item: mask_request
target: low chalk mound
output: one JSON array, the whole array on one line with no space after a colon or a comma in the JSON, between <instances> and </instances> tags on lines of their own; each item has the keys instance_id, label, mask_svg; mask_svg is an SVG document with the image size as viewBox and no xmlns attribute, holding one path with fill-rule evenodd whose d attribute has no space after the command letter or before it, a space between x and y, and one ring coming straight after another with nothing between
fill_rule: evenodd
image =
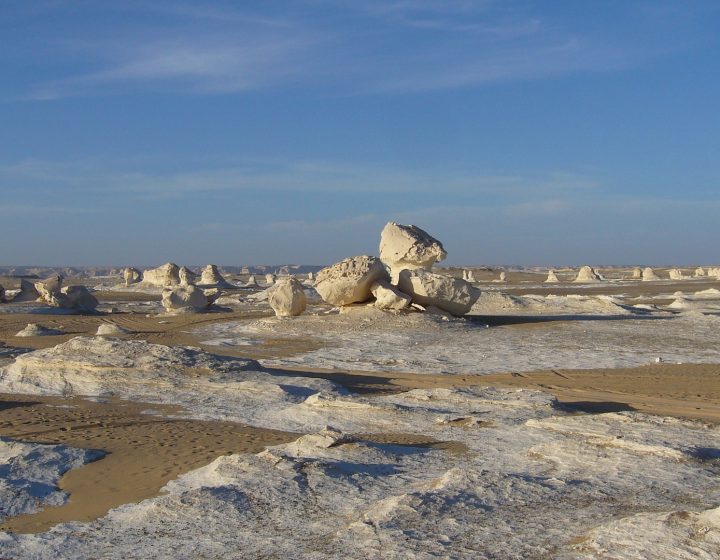
<instances>
[{"instance_id":1,"label":"low chalk mound","mask_svg":"<svg viewBox=\"0 0 720 560\"><path fill-rule=\"evenodd\" d=\"M14 335L17 337L24 337L47 336L53 336L65 334L64 331L57 329L52 329L36 323L29 323L26 327Z\"/></svg>"},{"instance_id":2,"label":"low chalk mound","mask_svg":"<svg viewBox=\"0 0 720 560\"><path fill-rule=\"evenodd\" d=\"M115 324L111 323L102 323L98 328L96 332L96 336L120 336L125 335L132 334L133 331L127 329Z\"/></svg>"},{"instance_id":3,"label":"low chalk mound","mask_svg":"<svg viewBox=\"0 0 720 560\"><path fill-rule=\"evenodd\" d=\"M660 278L656 275L651 267L647 267L642 270L642 281L651 281L660 280Z\"/></svg>"},{"instance_id":4,"label":"low chalk mound","mask_svg":"<svg viewBox=\"0 0 720 560\"><path fill-rule=\"evenodd\" d=\"M584 266L580 268L580 269L574 281L574 282L579 283L590 283L599 282L603 281L602 277L598 274L596 270L589 266Z\"/></svg>"}]
</instances>

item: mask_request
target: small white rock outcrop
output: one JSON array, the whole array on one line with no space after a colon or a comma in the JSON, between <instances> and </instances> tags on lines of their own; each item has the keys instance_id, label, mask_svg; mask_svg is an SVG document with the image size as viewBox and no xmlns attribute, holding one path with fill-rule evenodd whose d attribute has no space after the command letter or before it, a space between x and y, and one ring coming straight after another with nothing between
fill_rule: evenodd
<instances>
[{"instance_id":1,"label":"small white rock outcrop","mask_svg":"<svg viewBox=\"0 0 720 560\"><path fill-rule=\"evenodd\" d=\"M25 337L48 336L53 336L65 334L62 330L54 329L49 328L39 324L33 323L28 323L26 327L14 335L17 337Z\"/></svg>"},{"instance_id":2,"label":"small white rock outcrop","mask_svg":"<svg viewBox=\"0 0 720 560\"><path fill-rule=\"evenodd\" d=\"M380 260L390 268L393 283L397 283L400 271L406 269L410 270L419 269L430 270L434 263L444 260L447 255L442 243L417 226L411 225L402 225L395 222L390 222L382 229L379 249L380 253Z\"/></svg>"},{"instance_id":3,"label":"small white rock outcrop","mask_svg":"<svg viewBox=\"0 0 720 560\"><path fill-rule=\"evenodd\" d=\"M601 277L592 267L588 266L582 266L573 282L580 283L587 283L598 282L603 281Z\"/></svg>"},{"instance_id":4,"label":"small white rock outcrop","mask_svg":"<svg viewBox=\"0 0 720 560\"><path fill-rule=\"evenodd\" d=\"M177 286L181 283L179 274L180 268L175 264L170 262L154 269L145 270L143 274L143 283L153 286L160 287L164 287Z\"/></svg>"},{"instance_id":5,"label":"small white rock outcrop","mask_svg":"<svg viewBox=\"0 0 720 560\"><path fill-rule=\"evenodd\" d=\"M269 273L265 275L265 279L266 285L272 285L275 283L276 279L275 275L270 273Z\"/></svg>"},{"instance_id":6,"label":"small white rock outcrop","mask_svg":"<svg viewBox=\"0 0 720 560\"><path fill-rule=\"evenodd\" d=\"M548 275L545 281L543 282L548 283L558 283L559 281L558 277L553 269L552 269L548 271Z\"/></svg>"},{"instance_id":7,"label":"small white rock outcrop","mask_svg":"<svg viewBox=\"0 0 720 560\"><path fill-rule=\"evenodd\" d=\"M40 294L35 287L34 284L25 279L21 279L20 290L18 294L16 294L12 301L15 302L27 302L36 301L40 298Z\"/></svg>"},{"instance_id":8,"label":"small white rock outcrop","mask_svg":"<svg viewBox=\"0 0 720 560\"><path fill-rule=\"evenodd\" d=\"M113 323L102 323L98 328L96 332L96 336L118 336L127 335L133 332Z\"/></svg>"},{"instance_id":9,"label":"small white rock outcrop","mask_svg":"<svg viewBox=\"0 0 720 560\"><path fill-rule=\"evenodd\" d=\"M698 267L694 272L694 276L697 277L705 277L706 275L704 268L700 267Z\"/></svg>"},{"instance_id":10,"label":"small white rock outcrop","mask_svg":"<svg viewBox=\"0 0 720 560\"><path fill-rule=\"evenodd\" d=\"M682 272L682 271L676 268L675 268L668 270L668 275L671 280L680 280L685 279L685 277Z\"/></svg>"},{"instance_id":11,"label":"small white rock outcrop","mask_svg":"<svg viewBox=\"0 0 720 560\"><path fill-rule=\"evenodd\" d=\"M304 312L307 306L306 296L301 282L296 278L292 276L282 277L268 290L268 302L274 311L277 317L299 316Z\"/></svg>"},{"instance_id":12,"label":"small white rock outcrop","mask_svg":"<svg viewBox=\"0 0 720 560\"><path fill-rule=\"evenodd\" d=\"M401 271L399 275L398 287L402 292L411 296L413 302L425 307L434 306L459 317L465 315L480 296L480 291L465 280L435 273L420 269Z\"/></svg>"},{"instance_id":13,"label":"small white rock outcrop","mask_svg":"<svg viewBox=\"0 0 720 560\"><path fill-rule=\"evenodd\" d=\"M643 269L642 274L642 281L649 281L660 280L660 278L656 275L651 267L647 267Z\"/></svg>"},{"instance_id":14,"label":"small white rock outcrop","mask_svg":"<svg viewBox=\"0 0 720 560\"><path fill-rule=\"evenodd\" d=\"M184 286L195 285L197 278L197 274L188 268L183 266L179 269L178 274L180 281L180 285Z\"/></svg>"},{"instance_id":15,"label":"small white rock outcrop","mask_svg":"<svg viewBox=\"0 0 720 560\"><path fill-rule=\"evenodd\" d=\"M36 282L34 286L39 295L41 300L46 304L54 307L73 310L83 312L91 312L95 310L99 303L95 297L85 286L75 285L62 288L63 277L56 275L42 281Z\"/></svg>"},{"instance_id":16,"label":"small white rock outcrop","mask_svg":"<svg viewBox=\"0 0 720 560\"><path fill-rule=\"evenodd\" d=\"M641 279L642 277L642 269L638 267L633 268L631 279Z\"/></svg>"},{"instance_id":17,"label":"small white rock outcrop","mask_svg":"<svg viewBox=\"0 0 720 560\"><path fill-rule=\"evenodd\" d=\"M202 270L199 284L203 286L213 286L225 288L232 286L222 275L216 265L212 264L208 264Z\"/></svg>"},{"instance_id":18,"label":"small white rock outcrop","mask_svg":"<svg viewBox=\"0 0 720 560\"><path fill-rule=\"evenodd\" d=\"M376 282L389 280L388 274L381 261L374 257L363 255L349 258L317 272L314 288L327 303L340 306L368 301L372 296L371 288Z\"/></svg>"},{"instance_id":19,"label":"small white rock outcrop","mask_svg":"<svg viewBox=\"0 0 720 560\"><path fill-rule=\"evenodd\" d=\"M371 286L370 290L375 299L374 306L379 309L390 310L400 310L409 306L412 301L411 297L395 288L386 281L378 281Z\"/></svg>"},{"instance_id":20,"label":"small white rock outcrop","mask_svg":"<svg viewBox=\"0 0 720 560\"><path fill-rule=\"evenodd\" d=\"M135 268L131 267L128 267L123 270L123 278L126 286L129 286L133 284L138 283L142 281L142 272Z\"/></svg>"},{"instance_id":21,"label":"small white rock outcrop","mask_svg":"<svg viewBox=\"0 0 720 560\"><path fill-rule=\"evenodd\" d=\"M203 290L193 285L187 286L177 286L164 289L162 295L162 305L168 313L189 313L200 312L206 309L209 305L208 299Z\"/></svg>"}]
</instances>

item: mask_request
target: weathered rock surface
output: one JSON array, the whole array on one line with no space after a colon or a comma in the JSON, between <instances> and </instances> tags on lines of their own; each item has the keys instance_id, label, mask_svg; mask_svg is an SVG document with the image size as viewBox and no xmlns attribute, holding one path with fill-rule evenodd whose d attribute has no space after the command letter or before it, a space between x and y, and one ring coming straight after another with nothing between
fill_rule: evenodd
<instances>
[{"instance_id":1,"label":"weathered rock surface","mask_svg":"<svg viewBox=\"0 0 720 560\"><path fill-rule=\"evenodd\" d=\"M184 286L195 285L197 279L197 275L191 270L184 266L179 269L178 274L180 282L180 285Z\"/></svg>"},{"instance_id":2,"label":"weathered rock surface","mask_svg":"<svg viewBox=\"0 0 720 560\"><path fill-rule=\"evenodd\" d=\"M643 269L642 274L642 280L645 281L650 281L657 280L661 279L654 273L653 268L647 267Z\"/></svg>"},{"instance_id":3,"label":"weathered rock surface","mask_svg":"<svg viewBox=\"0 0 720 560\"><path fill-rule=\"evenodd\" d=\"M411 296L413 302L425 307L435 306L456 316L463 316L468 312L480 295L480 290L474 287L466 281L459 278L437 274L420 269L414 270L404 270L400 272L399 277L398 287L402 292Z\"/></svg>"},{"instance_id":4,"label":"weathered rock surface","mask_svg":"<svg viewBox=\"0 0 720 560\"><path fill-rule=\"evenodd\" d=\"M203 268L199 284L203 286L214 286L226 288L232 286L222 275L216 265L212 264L209 264Z\"/></svg>"},{"instance_id":5,"label":"weathered rock surface","mask_svg":"<svg viewBox=\"0 0 720 560\"><path fill-rule=\"evenodd\" d=\"M40 295L33 284L27 280L21 278L20 288L20 292L13 298L12 302L24 302L37 301L40 297Z\"/></svg>"},{"instance_id":6,"label":"weathered rock surface","mask_svg":"<svg viewBox=\"0 0 720 560\"><path fill-rule=\"evenodd\" d=\"M412 270L417 269L430 270L433 264L446 258L447 254L443 247L442 243L417 226L411 225L402 225L390 221L382 230L379 250L381 261L390 268L393 283L396 283L401 270L406 269Z\"/></svg>"},{"instance_id":7,"label":"weathered rock surface","mask_svg":"<svg viewBox=\"0 0 720 560\"><path fill-rule=\"evenodd\" d=\"M681 280L685 278L685 277L680 269L675 268L668 271L668 275L671 280Z\"/></svg>"},{"instance_id":8,"label":"weathered rock surface","mask_svg":"<svg viewBox=\"0 0 720 560\"><path fill-rule=\"evenodd\" d=\"M123 278L126 286L141 282L143 277L142 272L135 268L131 267L128 267L123 270Z\"/></svg>"},{"instance_id":9,"label":"weathered rock surface","mask_svg":"<svg viewBox=\"0 0 720 560\"><path fill-rule=\"evenodd\" d=\"M54 329L49 328L39 324L33 323L28 323L26 327L14 335L17 337L24 337L47 336L53 336L65 334L62 330Z\"/></svg>"},{"instance_id":10,"label":"weathered rock surface","mask_svg":"<svg viewBox=\"0 0 720 560\"><path fill-rule=\"evenodd\" d=\"M167 263L157 268L146 270L143 274L143 283L154 286L161 287L177 286L181 283L179 274L180 270L176 264L172 263Z\"/></svg>"},{"instance_id":11,"label":"weathered rock surface","mask_svg":"<svg viewBox=\"0 0 720 560\"><path fill-rule=\"evenodd\" d=\"M642 269L638 268L640 267L634 267L632 273L632 279L641 279L642 277Z\"/></svg>"},{"instance_id":12,"label":"weathered rock surface","mask_svg":"<svg viewBox=\"0 0 720 560\"><path fill-rule=\"evenodd\" d=\"M385 281L380 281L374 283L371 287L371 293L376 299L373 305L379 309L392 310L400 310L409 306L412 301L410 296L400 291Z\"/></svg>"},{"instance_id":13,"label":"weathered rock surface","mask_svg":"<svg viewBox=\"0 0 720 560\"><path fill-rule=\"evenodd\" d=\"M578 283L585 283L598 282L603 281L601 277L592 267L588 266L584 266L580 268L580 269L574 281Z\"/></svg>"},{"instance_id":14,"label":"weathered rock surface","mask_svg":"<svg viewBox=\"0 0 720 560\"><path fill-rule=\"evenodd\" d=\"M694 272L694 276L697 277L704 277L706 276L706 272L705 271L702 267L698 267Z\"/></svg>"},{"instance_id":15,"label":"weathered rock surface","mask_svg":"<svg viewBox=\"0 0 720 560\"><path fill-rule=\"evenodd\" d=\"M543 282L548 283L557 283L560 281L559 280L554 270L552 270L552 269L548 271L548 275L545 281Z\"/></svg>"},{"instance_id":16,"label":"weathered rock surface","mask_svg":"<svg viewBox=\"0 0 720 560\"><path fill-rule=\"evenodd\" d=\"M314 287L324 301L333 305L345 305L367 301L372 297L371 288L373 284L379 281L389 279L386 269L379 260L371 256L356 256L344 260L321 270L317 273Z\"/></svg>"},{"instance_id":17,"label":"weathered rock surface","mask_svg":"<svg viewBox=\"0 0 720 560\"><path fill-rule=\"evenodd\" d=\"M164 289L162 295L162 305L168 313L186 313L199 312L205 310L209 305L208 299L203 290L192 285L187 286L177 286Z\"/></svg>"},{"instance_id":18,"label":"weathered rock surface","mask_svg":"<svg viewBox=\"0 0 720 560\"><path fill-rule=\"evenodd\" d=\"M307 305L305 293L301 283L294 277L291 276L287 277L281 277L268 291L268 302L278 317L297 316L302 314L305 310Z\"/></svg>"},{"instance_id":19,"label":"weathered rock surface","mask_svg":"<svg viewBox=\"0 0 720 560\"><path fill-rule=\"evenodd\" d=\"M95 310L99 303L93 294L84 286L75 285L61 289L60 307L71 309L84 312L90 312Z\"/></svg>"},{"instance_id":20,"label":"weathered rock surface","mask_svg":"<svg viewBox=\"0 0 720 560\"><path fill-rule=\"evenodd\" d=\"M133 332L120 326L112 323L102 323L98 328L96 332L96 336L120 336L130 334Z\"/></svg>"},{"instance_id":21,"label":"weathered rock surface","mask_svg":"<svg viewBox=\"0 0 720 560\"><path fill-rule=\"evenodd\" d=\"M275 282L276 278L274 274L271 274L269 273L265 275L265 279L266 285L273 285Z\"/></svg>"}]
</instances>

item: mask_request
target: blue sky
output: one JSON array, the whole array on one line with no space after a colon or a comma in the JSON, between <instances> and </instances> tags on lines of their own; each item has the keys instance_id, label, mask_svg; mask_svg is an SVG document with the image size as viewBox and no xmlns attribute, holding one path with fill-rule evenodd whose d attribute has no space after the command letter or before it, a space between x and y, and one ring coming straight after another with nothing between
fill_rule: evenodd
<instances>
[{"instance_id":1,"label":"blue sky","mask_svg":"<svg viewBox=\"0 0 720 560\"><path fill-rule=\"evenodd\" d=\"M449 0L204 2L23 0L3 2L0 11L0 197L0 264L149 265L171 260L184 264L328 263L352 254L376 254L380 228L389 220L420 225L445 243L449 264L720 263L716 229L720 205L720 4L713 1L455 1Z\"/></svg>"}]
</instances>

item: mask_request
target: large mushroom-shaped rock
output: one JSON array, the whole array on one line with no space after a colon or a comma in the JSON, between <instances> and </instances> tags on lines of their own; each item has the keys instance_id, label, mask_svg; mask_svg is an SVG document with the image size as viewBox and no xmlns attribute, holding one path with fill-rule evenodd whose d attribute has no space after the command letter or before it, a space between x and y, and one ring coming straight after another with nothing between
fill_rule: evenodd
<instances>
[{"instance_id":1,"label":"large mushroom-shaped rock","mask_svg":"<svg viewBox=\"0 0 720 560\"><path fill-rule=\"evenodd\" d=\"M230 283L226 281L220 272L217 266L213 264L209 264L203 268L199 284L203 286L231 287Z\"/></svg>"},{"instance_id":2,"label":"large mushroom-shaped rock","mask_svg":"<svg viewBox=\"0 0 720 560\"><path fill-rule=\"evenodd\" d=\"M123 270L123 278L126 286L141 282L143 277L142 273L137 269L132 267L128 267Z\"/></svg>"},{"instance_id":3,"label":"large mushroom-shaped rock","mask_svg":"<svg viewBox=\"0 0 720 560\"><path fill-rule=\"evenodd\" d=\"M386 269L379 260L371 256L356 256L344 260L321 270L317 273L314 287L324 301L333 305L347 305L367 301L372 297L371 288L375 282L389 279Z\"/></svg>"},{"instance_id":4,"label":"large mushroom-shaped rock","mask_svg":"<svg viewBox=\"0 0 720 560\"><path fill-rule=\"evenodd\" d=\"M702 267L698 267L694 272L694 276L697 277L704 277L706 276L706 272L705 271Z\"/></svg>"},{"instance_id":5,"label":"large mushroom-shaped rock","mask_svg":"<svg viewBox=\"0 0 720 560\"><path fill-rule=\"evenodd\" d=\"M399 275L398 287L402 292L411 296L413 302L425 307L434 306L457 316L463 316L468 312L480 295L480 291L465 280L450 276L442 275L420 269L414 270L402 270Z\"/></svg>"},{"instance_id":6,"label":"large mushroom-shaped rock","mask_svg":"<svg viewBox=\"0 0 720 560\"><path fill-rule=\"evenodd\" d=\"M40 298L40 294L35 287L34 284L25 279L21 279L20 290L18 294L16 294L12 301L15 302L23 302L36 301Z\"/></svg>"},{"instance_id":7,"label":"large mushroom-shaped rock","mask_svg":"<svg viewBox=\"0 0 720 560\"><path fill-rule=\"evenodd\" d=\"M673 268L668 271L668 275L671 280L681 280L685 278L681 270L677 269L678 268Z\"/></svg>"},{"instance_id":8,"label":"large mushroom-shaped rock","mask_svg":"<svg viewBox=\"0 0 720 560\"><path fill-rule=\"evenodd\" d=\"M191 270L184 266L179 269L178 274L181 286L187 286L196 284L197 275Z\"/></svg>"},{"instance_id":9,"label":"large mushroom-shaped rock","mask_svg":"<svg viewBox=\"0 0 720 560\"><path fill-rule=\"evenodd\" d=\"M386 281L377 281L371 287L371 293L375 298L374 307L386 310L400 310L409 306L412 301L411 297L395 288Z\"/></svg>"},{"instance_id":10,"label":"large mushroom-shaped rock","mask_svg":"<svg viewBox=\"0 0 720 560\"><path fill-rule=\"evenodd\" d=\"M204 311L208 306L208 299L203 290L192 285L180 286L169 287L163 290L162 297L162 305L168 313L190 313Z\"/></svg>"},{"instance_id":11,"label":"large mushroom-shaped rock","mask_svg":"<svg viewBox=\"0 0 720 560\"><path fill-rule=\"evenodd\" d=\"M167 287L180 285L179 267L175 264L169 262L157 268L144 271L143 276L143 283L154 286L161 287Z\"/></svg>"},{"instance_id":12,"label":"large mushroom-shaped rock","mask_svg":"<svg viewBox=\"0 0 720 560\"><path fill-rule=\"evenodd\" d=\"M558 277L553 269L552 269L548 271L548 275L545 281L543 282L548 283L558 283L559 281Z\"/></svg>"},{"instance_id":13,"label":"large mushroom-shaped rock","mask_svg":"<svg viewBox=\"0 0 720 560\"><path fill-rule=\"evenodd\" d=\"M401 270L406 269L410 270L421 269L430 270L433 264L446 258L447 254L443 247L442 243L417 226L411 225L403 225L393 222L389 222L382 231L379 249L381 261L390 268L393 281L395 284Z\"/></svg>"},{"instance_id":14,"label":"large mushroom-shaped rock","mask_svg":"<svg viewBox=\"0 0 720 560\"><path fill-rule=\"evenodd\" d=\"M272 287L268 289L268 302L278 317L299 316L305 311L307 305L305 292L300 281L292 276L280 278Z\"/></svg>"},{"instance_id":15,"label":"large mushroom-shaped rock","mask_svg":"<svg viewBox=\"0 0 720 560\"><path fill-rule=\"evenodd\" d=\"M648 281L659 280L660 278L656 275L651 267L647 267L643 269L642 274L642 281Z\"/></svg>"},{"instance_id":16,"label":"large mushroom-shaped rock","mask_svg":"<svg viewBox=\"0 0 720 560\"><path fill-rule=\"evenodd\" d=\"M603 280L598 273L590 266L584 266L580 268L580 269L574 281L574 282L579 283L586 283L599 282Z\"/></svg>"}]
</instances>

